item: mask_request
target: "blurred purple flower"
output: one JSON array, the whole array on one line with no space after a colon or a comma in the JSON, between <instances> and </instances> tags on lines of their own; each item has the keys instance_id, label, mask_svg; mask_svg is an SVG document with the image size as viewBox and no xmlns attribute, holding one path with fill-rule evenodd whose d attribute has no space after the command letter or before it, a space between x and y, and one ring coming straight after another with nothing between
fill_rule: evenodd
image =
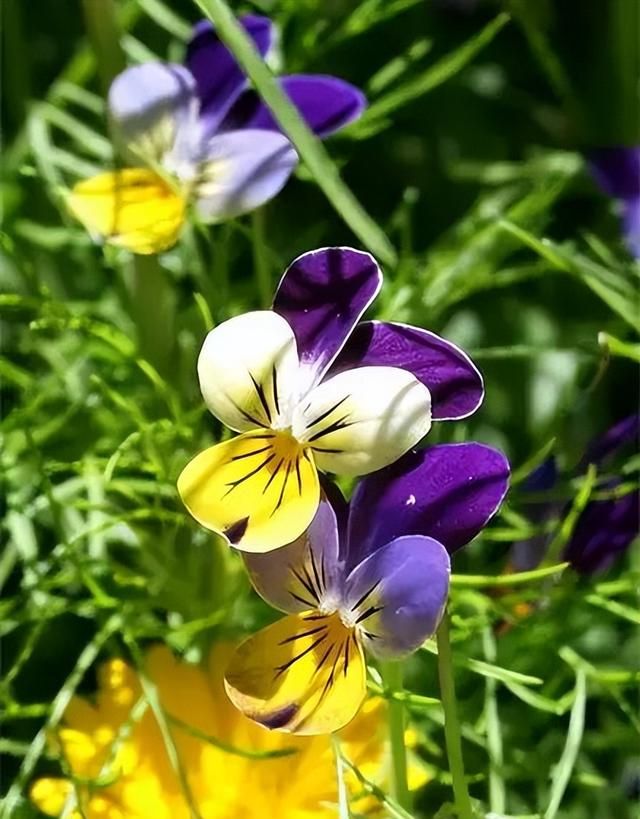
<instances>
[{"instance_id":1,"label":"blurred purple flower","mask_svg":"<svg viewBox=\"0 0 640 819\"><path fill-rule=\"evenodd\" d=\"M631 253L635 258L640 258L640 146L621 147L596 148L590 152L588 157L592 174L597 183L604 193L620 202L624 238Z\"/></svg>"},{"instance_id":2,"label":"blurred purple flower","mask_svg":"<svg viewBox=\"0 0 640 819\"><path fill-rule=\"evenodd\" d=\"M592 574L606 570L632 543L640 532L640 493L636 490L617 498L591 501L581 514L563 554L563 559L568 561L579 574ZM590 444L579 466L579 471L583 473L591 463L600 468L608 465L621 450L633 444L637 447L640 430L640 415L634 414L614 425L603 435ZM535 568L543 559L550 541L550 535L542 534L515 544L512 551L511 564L515 570L524 571ZM553 455L532 473L523 486L524 492L544 492L552 489L557 482L558 472ZM525 504L531 521L541 525L553 517L563 515L564 507L556 501L536 501ZM620 478L613 478L600 486L600 490L612 490L621 483Z\"/></svg>"}]
</instances>

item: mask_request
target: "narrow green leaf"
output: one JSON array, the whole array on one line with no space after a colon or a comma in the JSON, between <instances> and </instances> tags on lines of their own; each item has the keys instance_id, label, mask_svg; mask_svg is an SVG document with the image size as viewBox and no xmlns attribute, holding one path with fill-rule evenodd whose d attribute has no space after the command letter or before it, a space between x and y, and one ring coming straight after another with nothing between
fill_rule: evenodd
<instances>
[{"instance_id":1,"label":"narrow green leaf","mask_svg":"<svg viewBox=\"0 0 640 819\"><path fill-rule=\"evenodd\" d=\"M361 120L352 127L352 133L356 133L361 129L368 128L373 120L385 119L393 112L427 93L457 74L485 47L489 44L510 19L508 13L501 13L476 35L452 52L446 55L425 71L409 80L405 83L372 103L367 110Z\"/></svg>"},{"instance_id":2,"label":"narrow green leaf","mask_svg":"<svg viewBox=\"0 0 640 819\"><path fill-rule=\"evenodd\" d=\"M567 736L565 746L558 764L553 773L549 803L543 819L555 819L559 809L575 765L582 740L583 732L587 694L586 677L584 671L578 670L576 674L576 683L574 691L574 701L571 711Z\"/></svg>"},{"instance_id":3,"label":"narrow green leaf","mask_svg":"<svg viewBox=\"0 0 640 819\"><path fill-rule=\"evenodd\" d=\"M598 333L598 343L607 350L610 355L626 358L636 362L640 363L640 344L627 342L621 340L605 332Z\"/></svg>"},{"instance_id":4,"label":"narrow green leaf","mask_svg":"<svg viewBox=\"0 0 640 819\"><path fill-rule=\"evenodd\" d=\"M232 52L240 65L246 73L286 134L289 138L317 184L325 194L335 209L368 250L386 264L393 266L396 262L396 252L383 231L366 212L341 178L337 167L322 144L308 128L295 107L282 90L280 85L233 14L224 0L194 0L195 3L214 24L221 39Z\"/></svg>"},{"instance_id":5,"label":"narrow green leaf","mask_svg":"<svg viewBox=\"0 0 640 819\"><path fill-rule=\"evenodd\" d=\"M562 572L569 566L569 563L563 562L555 565L529 571L495 576L469 575L451 575L451 585L455 587L470 587L479 588L507 586L508 587L521 585L537 581Z\"/></svg>"}]
</instances>

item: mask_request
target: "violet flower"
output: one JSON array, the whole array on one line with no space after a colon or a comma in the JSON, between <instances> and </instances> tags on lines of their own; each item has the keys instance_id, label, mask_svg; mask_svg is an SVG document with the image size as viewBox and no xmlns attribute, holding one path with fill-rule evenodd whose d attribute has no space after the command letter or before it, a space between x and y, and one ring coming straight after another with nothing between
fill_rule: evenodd
<instances>
[{"instance_id":1,"label":"violet flower","mask_svg":"<svg viewBox=\"0 0 640 819\"><path fill-rule=\"evenodd\" d=\"M582 512L562 556L578 573L588 575L604 571L630 546L640 532L640 493L636 490L617 498L591 501ZM584 471L590 463L600 467L606 466L620 450L635 443L637 449L640 426L640 416L635 414L617 423L604 435L592 442L580 464L579 471ZM514 545L511 563L514 568L520 571L534 569L543 559L550 541L550 535L540 535ZM558 474L555 458L551 457L535 470L524 485L525 492L541 492L551 490L557 482ZM530 518L539 524L556 516L563 516L563 505L555 501L547 502L527 503ZM617 477L599 488L612 490L621 482Z\"/></svg>"},{"instance_id":2,"label":"violet flower","mask_svg":"<svg viewBox=\"0 0 640 819\"><path fill-rule=\"evenodd\" d=\"M640 259L640 146L621 147L594 149L588 154L592 173L602 192L620 202L623 234L631 255Z\"/></svg>"},{"instance_id":3,"label":"violet flower","mask_svg":"<svg viewBox=\"0 0 640 819\"><path fill-rule=\"evenodd\" d=\"M334 487L329 501L325 495L308 530L294 543L268 555L243 555L251 580L260 596L288 615L242 642L224 675L229 698L245 715L269 728L300 734L332 733L348 723L357 713L366 695L365 651L379 659L400 658L416 651L437 627L445 607L449 588L450 555L477 535L499 508L508 488L509 465L503 453L477 442L436 446L408 454L393 465L361 480L348 506Z\"/></svg>"},{"instance_id":4,"label":"violet flower","mask_svg":"<svg viewBox=\"0 0 640 819\"><path fill-rule=\"evenodd\" d=\"M232 55L208 22L198 23L188 47L187 66L151 62L126 69L113 81L107 102L114 135L131 167L101 174L76 184L67 199L70 210L94 236L139 254L162 252L176 242L186 218L187 208L192 204L200 220L209 224L226 220L259 207L280 192L299 160L291 143L279 130L268 109L248 87L247 79ZM315 134L324 138L359 117L366 102L360 90L337 78L311 75L296 75L282 78L283 87ZM240 20L262 55L266 56L274 38L273 26L266 17L246 16Z\"/></svg>"},{"instance_id":5,"label":"violet flower","mask_svg":"<svg viewBox=\"0 0 640 819\"><path fill-rule=\"evenodd\" d=\"M370 473L394 462L423 438L434 420L464 419L479 407L484 393L482 377L466 354L450 342L426 330L401 324L359 321L381 288L382 274L372 255L349 248L327 248L303 254L288 267L279 285L272 310L250 312L227 320L212 330L205 339L197 364L201 390L209 410L228 427L243 434L200 452L182 471L177 488L190 513L204 526L220 534L242 551L267 552L292 542L303 533L315 515L320 498L319 471L354 476Z\"/></svg>"}]
</instances>

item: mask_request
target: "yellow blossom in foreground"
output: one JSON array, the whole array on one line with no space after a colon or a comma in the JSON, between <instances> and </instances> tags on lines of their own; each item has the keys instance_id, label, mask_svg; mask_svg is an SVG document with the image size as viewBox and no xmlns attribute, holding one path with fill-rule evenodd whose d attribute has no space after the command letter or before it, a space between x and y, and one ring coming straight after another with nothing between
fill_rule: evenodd
<instances>
[{"instance_id":1,"label":"yellow blossom in foreground","mask_svg":"<svg viewBox=\"0 0 640 819\"><path fill-rule=\"evenodd\" d=\"M211 652L207 669L177 660L164 645L151 648L146 657L146 674L155 683L195 805L201 819L262 819L270 815L282 819L319 819L338 816L336 772L330 736L298 737L268 731L241 715L230 703L223 689L223 673L232 647L218 643ZM193 815L179 778L171 763L157 722L149 707L136 722L131 711L143 697L139 675L121 659L113 659L99 670L99 687L94 703L75 697L65 713L65 723L57 735L59 747L76 782L61 778L40 778L32 784L31 800L47 815L91 819L190 819ZM383 786L388 779L388 761L385 746L384 702L370 699L356 718L340 734L342 751L369 781ZM345 776L354 811L375 815L377 803L362 793L362 787L352 773ZM425 780L422 771L412 766L410 786L417 787ZM292 750L287 756L256 758L255 753ZM223 750L205 739L205 735L238 751ZM75 809L77 798L83 813ZM189 725L198 736L182 727Z\"/></svg>"}]
</instances>

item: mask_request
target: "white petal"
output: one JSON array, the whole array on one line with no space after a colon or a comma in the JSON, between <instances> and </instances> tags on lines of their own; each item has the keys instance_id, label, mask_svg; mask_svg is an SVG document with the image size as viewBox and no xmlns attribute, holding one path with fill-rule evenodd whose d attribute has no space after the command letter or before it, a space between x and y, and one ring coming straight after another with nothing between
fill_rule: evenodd
<instances>
[{"instance_id":1,"label":"white petal","mask_svg":"<svg viewBox=\"0 0 640 819\"><path fill-rule=\"evenodd\" d=\"M200 175L195 188L196 206L199 214L204 221L215 222L228 219L255 209L276 195L283 187L296 165L298 157L289 140L281 134L264 130L233 131L213 137L205 148L206 155L200 166Z\"/></svg>"},{"instance_id":2,"label":"white petal","mask_svg":"<svg viewBox=\"0 0 640 819\"><path fill-rule=\"evenodd\" d=\"M408 371L393 367L363 367L338 374L317 386L298 407L294 416L293 434L301 441L307 442L314 450L317 465L322 470L339 474L360 475L375 471L393 462L421 440L431 427L431 399L429 390Z\"/></svg>"},{"instance_id":3,"label":"white petal","mask_svg":"<svg viewBox=\"0 0 640 819\"><path fill-rule=\"evenodd\" d=\"M236 431L241 431L272 426L278 416L287 411L299 366L295 338L293 332L285 320L272 311L255 311L232 318L216 327L207 335L198 360L198 372L202 394L210 411L225 424Z\"/></svg>"}]
</instances>

